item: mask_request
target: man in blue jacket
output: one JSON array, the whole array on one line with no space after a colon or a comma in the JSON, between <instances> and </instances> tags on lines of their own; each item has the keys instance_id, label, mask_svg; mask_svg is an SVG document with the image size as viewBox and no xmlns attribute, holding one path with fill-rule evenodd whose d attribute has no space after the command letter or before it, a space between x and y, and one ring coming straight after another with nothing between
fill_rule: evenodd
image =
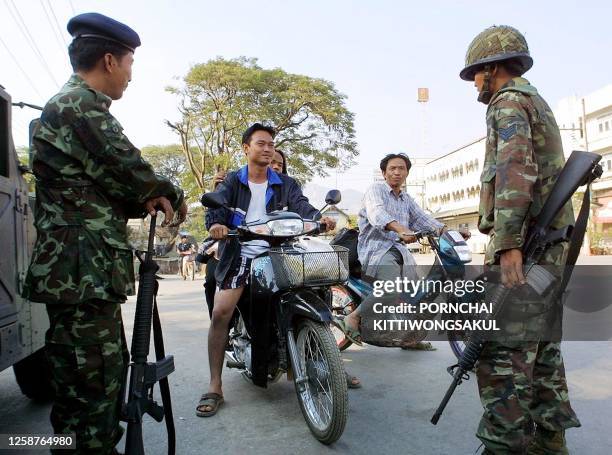
<instances>
[{"instance_id":1,"label":"man in blue jacket","mask_svg":"<svg viewBox=\"0 0 612 455\"><path fill-rule=\"evenodd\" d=\"M274 140L275 132L273 128L256 123L245 131L242 138L243 149L247 157L248 165L235 172L230 172L215 191L221 193L234 212L221 208L207 211L206 224L212 238L219 240L225 239L230 230L245 222L255 221L276 210L286 210L297 213L306 219L320 219L320 212L311 205L303 194L297 182L289 176L272 171L269 167L274 154ZM221 373L223 364L224 352L228 339L228 327L236 306L248 281L250 266L253 258L266 251L269 247L268 243L262 240L254 240L241 244L235 239L221 243L219 249L220 260L216 270L215 277L218 284L208 337L208 349L210 373L210 382L208 393L203 395L196 409L196 415L203 417L214 415L223 401ZM331 230L335 227L335 220L325 217L320 220Z\"/></svg>"}]
</instances>

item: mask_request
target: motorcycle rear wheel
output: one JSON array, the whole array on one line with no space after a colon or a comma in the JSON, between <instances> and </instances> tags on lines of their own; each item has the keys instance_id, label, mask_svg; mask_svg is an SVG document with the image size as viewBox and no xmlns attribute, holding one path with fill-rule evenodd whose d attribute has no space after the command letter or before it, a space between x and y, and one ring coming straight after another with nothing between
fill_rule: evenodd
<instances>
[{"instance_id":1,"label":"motorcycle rear wheel","mask_svg":"<svg viewBox=\"0 0 612 455\"><path fill-rule=\"evenodd\" d=\"M300 386L295 380L298 375L294 374L294 382L301 410L308 425L315 438L324 444L331 444L340 438L344 430L348 415L348 398L346 376L337 345L328 325L323 323L308 320L304 320L299 323L296 334L296 341L298 356L298 363L308 380L304 384L304 390L300 393Z\"/></svg>"}]
</instances>

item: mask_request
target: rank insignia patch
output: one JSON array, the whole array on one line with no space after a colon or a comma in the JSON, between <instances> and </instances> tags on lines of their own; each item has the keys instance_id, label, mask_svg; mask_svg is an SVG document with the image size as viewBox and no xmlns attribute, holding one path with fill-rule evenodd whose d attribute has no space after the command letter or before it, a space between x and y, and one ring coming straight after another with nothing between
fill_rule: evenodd
<instances>
[{"instance_id":1,"label":"rank insignia patch","mask_svg":"<svg viewBox=\"0 0 612 455\"><path fill-rule=\"evenodd\" d=\"M517 124L513 124L505 128L499 128L498 131L499 136L505 141L507 141L513 137L517 132Z\"/></svg>"}]
</instances>

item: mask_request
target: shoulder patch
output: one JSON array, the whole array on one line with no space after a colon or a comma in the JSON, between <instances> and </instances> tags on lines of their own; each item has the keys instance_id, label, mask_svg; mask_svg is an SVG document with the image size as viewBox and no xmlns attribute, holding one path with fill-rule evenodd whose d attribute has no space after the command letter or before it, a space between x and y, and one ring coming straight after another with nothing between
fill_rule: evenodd
<instances>
[{"instance_id":1,"label":"shoulder patch","mask_svg":"<svg viewBox=\"0 0 612 455\"><path fill-rule=\"evenodd\" d=\"M498 131L499 136L505 141L509 141L517 132L517 124L513 124L505 128L499 128Z\"/></svg>"}]
</instances>

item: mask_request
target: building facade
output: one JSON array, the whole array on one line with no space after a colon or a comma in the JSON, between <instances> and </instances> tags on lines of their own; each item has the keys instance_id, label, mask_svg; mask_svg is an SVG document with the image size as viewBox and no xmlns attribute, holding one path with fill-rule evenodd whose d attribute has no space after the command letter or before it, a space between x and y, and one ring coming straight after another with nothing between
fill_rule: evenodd
<instances>
[{"instance_id":1,"label":"building facade","mask_svg":"<svg viewBox=\"0 0 612 455\"><path fill-rule=\"evenodd\" d=\"M472 235L468 243L472 251L478 253L484 252L488 237L480 233L477 228L480 187L480 176L482 172L485 149L485 138L481 138L447 154L428 162L424 170L424 178L425 208L429 211L439 220L452 229L468 229Z\"/></svg>"},{"instance_id":2,"label":"building facade","mask_svg":"<svg viewBox=\"0 0 612 455\"><path fill-rule=\"evenodd\" d=\"M572 150L586 150L602 155L601 163L604 172L601 178L592 185L593 194L592 201L593 208L591 221L595 232L591 239L593 246L612 248L612 83L583 97L573 96L562 99L555 110L555 116L561 130L565 155L569 156Z\"/></svg>"}]
</instances>

